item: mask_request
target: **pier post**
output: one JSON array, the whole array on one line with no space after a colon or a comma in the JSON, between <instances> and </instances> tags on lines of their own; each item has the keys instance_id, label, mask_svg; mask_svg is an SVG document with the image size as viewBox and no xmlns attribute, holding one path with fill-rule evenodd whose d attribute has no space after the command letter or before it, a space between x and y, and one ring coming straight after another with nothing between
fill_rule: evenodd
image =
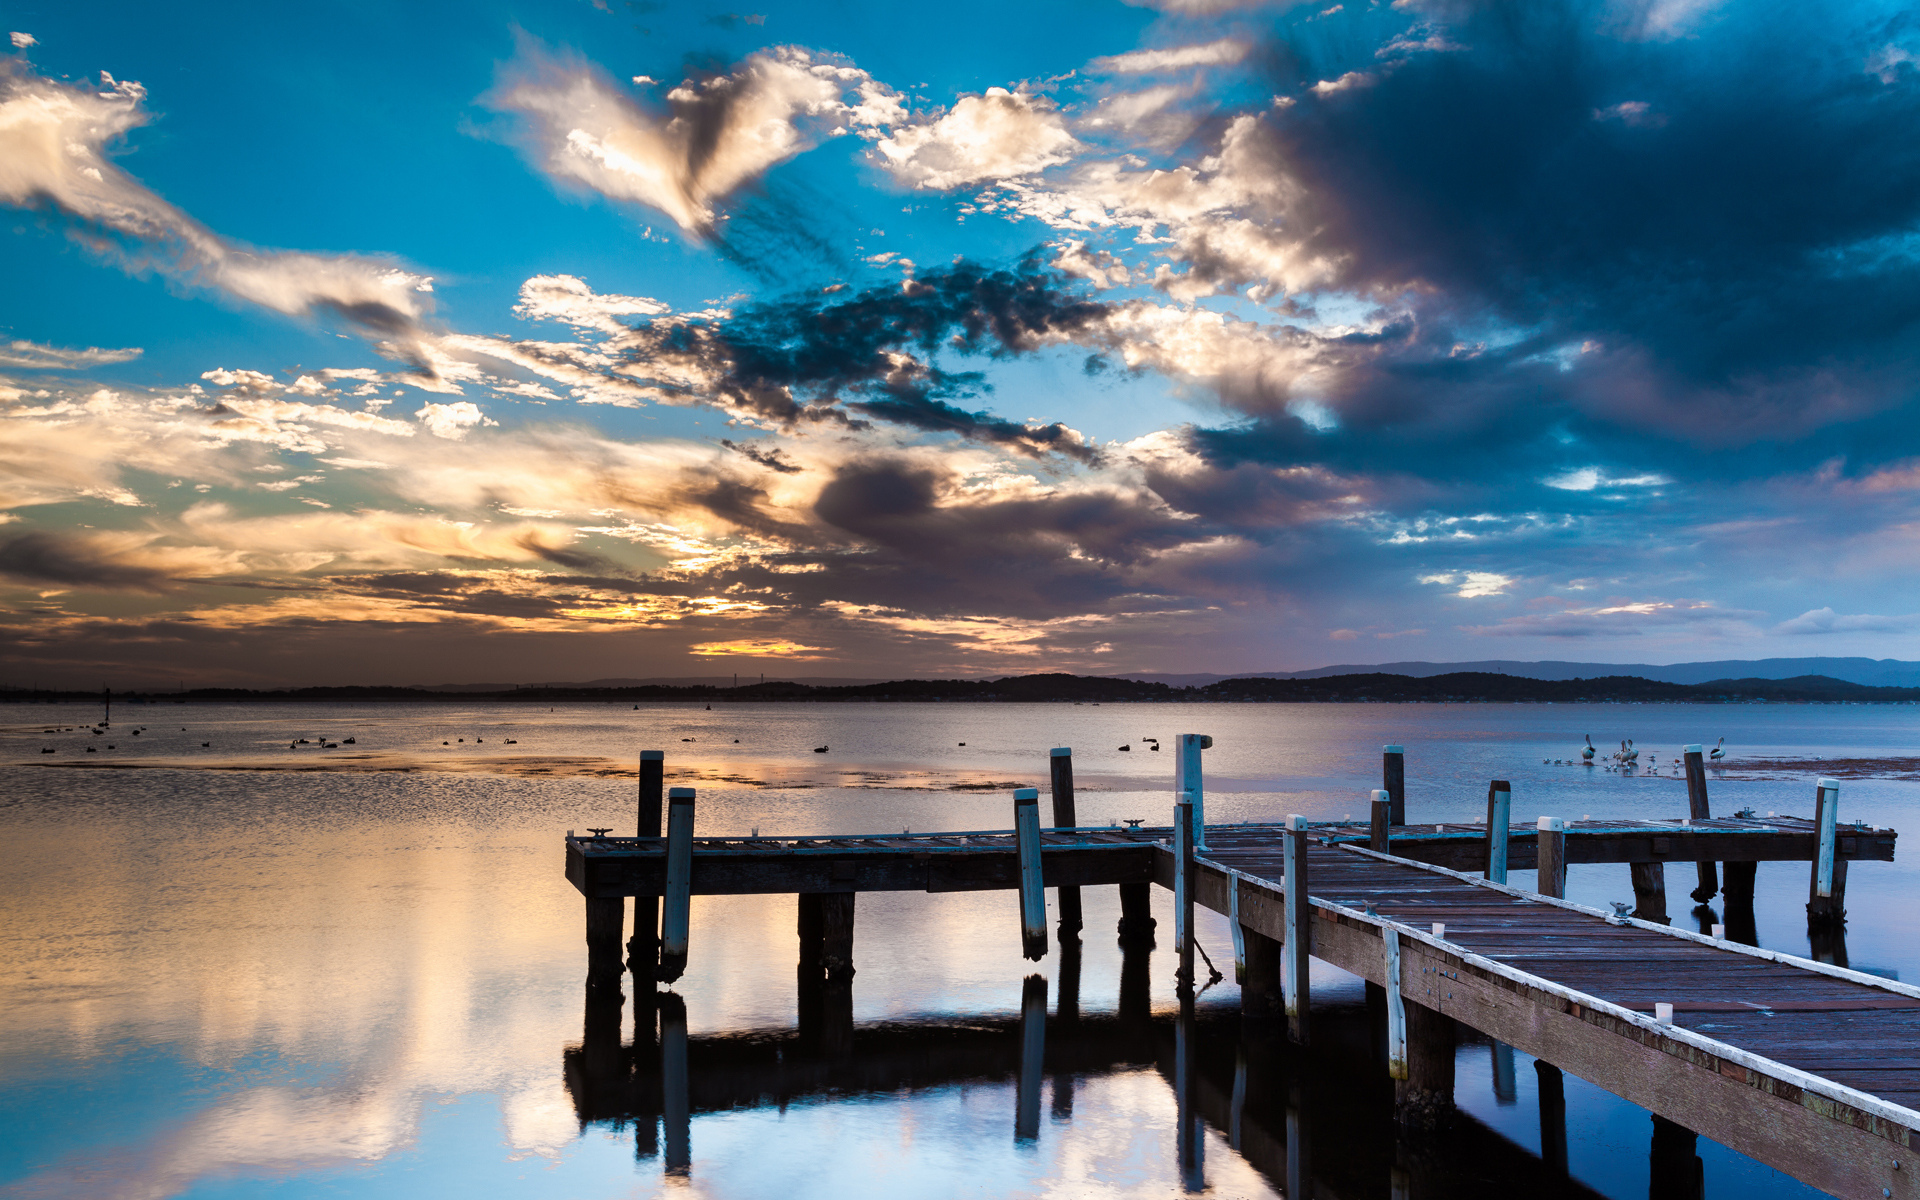
<instances>
[{"instance_id":1,"label":"pier post","mask_svg":"<svg viewBox=\"0 0 1920 1200\"><path fill-rule=\"evenodd\" d=\"M1566 878L1565 835L1565 820L1557 817L1543 816L1537 820L1537 892L1542 895L1564 899Z\"/></svg>"},{"instance_id":2,"label":"pier post","mask_svg":"<svg viewBox=\"0 0 1920 1200\"><path fill-rule=\"evenodd\" d=\"M1502 885L1507 882L1509 829L1511 818L1511 789L1508 781L1492 780L1489 786L1487 805L1487 864L1485 879Z\"/></svg>"},{"instance_id":3,"label":"pier post","mask_svg":"<svg viewBox=\"0 0 1920 1200\"><path fill-rule=\"evenodd\" d=\"M1568 1154L1564 1076L1562 1069L1537 1058L1535 1065L1538 1081L1538 1097L1541 1151L1543 1162L1551 1176L1564 1177L1568 1174Z\"/></svg>"},{"instance_id":4,"label":"pier post","mask_svg":"<svg viewBox=\"0 0 1920 1200\"><path fill-rule=\"evenodd\" d=\"M1195 879L1194 854L1195 807L1191 801L1192 792L1183 790L1178 793L1173 819L1175 952L1177 957L1176 979L1182 995L1190 993L1194 980L1194 950L1193 946L1195 907L1194 887Z\"/></svg>"},{"instance_id":5,"label":"pier post","mask_svg":"<svg viewBox=\"0 0 1920 1200\"><path fill-rule=\"evenodd\" d=\"M1205 796L1201 752L1211 747L1213 739L1208 735L1184 734L1179 736L1177 746L1175 790L1177 794L1186 796L1194 811L1194 846L1197 851L1206 851Z\"/></svg>"},{"instance_id":6,"label":"pier post","mask_svg":"<svg viewBox=\"0 0 1920 1200\"><path fill-rule=\"evenodd\" d=\"M585 929L588 952L588 979L591 984L612 986L618 991L618 977L622 971L621 944L625 913L625 897L602 898L589 896L585 901Z\"/></svg>"},{"instance_id":7,"label":"pier post","mask_svg":"<svg viewBox=\"0 0 1920 1200\"><path fill-rule=\"evenodd\" d=\"M1263 1032L1271 1030L1286 1013L1281 982L1282 943L1255 930L1244 929L1246 963L1241 988L1241 1009L1243 1025L1252 1031Z\"/></svg>"},{"instance_id":8,"label":"pier post","mask_svg":"<svg viewBox=\"0 0 1920 1200\"><path fill-rule=\"evenodd\" d=\"M635 896L634 901L634 924L628 946L629 968L638 980L652 981L659 954L659 898L655 896ZM637 837L656 838L662 836L662 812L664 804L664 751L647 750L640 753L638 782Z\"/></svg>"},{"instance_id":9,"label":"pier post","mask_svg":"<svg viewBox=\"0 0 1920 1200\"><path fill-rule=\"evenodd\" d=\"M1047 934L1038 810L1038 791L1034 788L1019 788L1014 791L1015 830L1019 865L1019 897L1022 926L1023 955L1028 959L1038 961L1047 954Z\"/></svg>"},{"instance_id":10,"label":"pier post","mask_svg":"<svg viewBox=\"0 0 1920 1200\"><path fill-rule=\"evenodd\" d=\"M1701 744L1683 746L1683 755L1688 792L1690 820L1700 820L1710 818L1710 809ZM1698 887L1690 894L1696 902L1703 904L1712 899L1718 891L1717 868L1714 862L1702 861L1698 863Z\"/></svg>"},{"instance_id":11,"label":"pier post","mask_svg":"<svg viewBox=\"0 0 1920 1200\"><path fill-rule=\"evenodd\" d=\"M1731 925L1731 910L1737 907L1752 908L1755 892L1755 881L1758 863L1753 861L1723 862L1723 878L1722 894L1728 908Z\"/></svg>"},{"instance_id":12,"label":"pier post","mask_svg":"<svg viewBox=\"0 0 1920 1200\"><path fill-rule=\"evenodd\" d=\"M1395 1118L1400 1125L1409 1129L1432 1130L1443 1127L1453 1115L1454 1101L1456 1031L1453 1019L1416 1001L1405 1006L1406 1076L1395 1080Z\"/></svg>"},{"instance_id":13,"label":"pier post","mask_svg":"<svg viewBox=\"0 0 1920 1200\"><path fill-rule=\"evenodd\" d=\"M660 961L656 971L657 981L672 983L684 974L687 961L690 923L691 867L695 804L695 790L691 788L671 788L668 793L668 821L665 893L663 908Z\"/></svg>"},{"instance_id":14,"label":"pier post","mask_svg":"<svg viewBox=\"0 0 1920 1200\"><path fill-rule=\"evenodd\" d=\"M1671 924L1667 909L1664 861L1630 862L1630 875L1635 901L1634 917L1662 924Z\"/></svg>"},{"instance_id":15,"label":"pier post","mask_svg":"<svg viewBox=\"0 0 1920 1200\"><path fill-rule=\"evenodd\" d=\"M691 1160L690 1120L691 1116L687 1017L684 999L677 994L667 993L661 998L661 1057L662 1107L665 1145L664 1168L667 1175L685 1176L690 1174Z\"/></svg>"},{"instance_id":16,"label":"pier post","mask_svg":"<svg viewBox=\"0 0 1920 1200\"><path fill-rule=\"evenodd\" d=\"M1406 824L1404 783L1405 779L1404 746L1391 744L1383 746L1383 789L1388 792L1392 803L1391 823L1397 825Z\"/></svg>"},{"instance_id":17,"label":"pier post","mask_svg":"<svg viewBox=\"0 0 1920 1200\"><path fill-rule=\"evenodd\" d=\"M1370 849L1382 853L1391 853L1392 802L1390 794L1381 788L1371 791L1370 806Z\"/></svg>"},{"instance_id":18,"label":"pier post","mask_svg":"<svg viewBox=\"0 0 1920 1200\"><path fill-rule=\"evenodd\" d=\"M853 956L856 894L852 892L832 892L818 894L821 935L821 962L826 980L831 981L848 981L854 976Z\"/></svg>"},{"instance_id":19,"label":"pier post","mask_svg":"<svg viewBox=\"0 0 1920 1200\"><path fill-rule=\"evenodd\" d=\"M1049 757L1053 823L1056 828L1077 828L1071 749L1067 747L1051 748ZM1078 886L1062 886L1057 889L1058 919L1058 935L1063 945L1070 940L1077 940L1083 925L1081 890Z\"/></svg>"},{"instance_id":20,"label":"pier post","mask_svg":"<svg viewBox=\"0 0 1920 1200\"><path fill-rule=\"evenodd\" d=\"M1837 811L1840 781L1832 778L1821 778L1817 785L1815 824L1817 835L1816 853L1812 867L1807 911L1810 928L1842 925L1845 921L1844 896L1846 861L1837 857Z\"/></svg>"},{"instance_id":21,"label":"pier post","mask_svg":"<svg viewBox=\"0 0 1920 1200\"><path fill-rule=\"evenodd\" d=\"M1308 824L1304 816L1294 814L1287 816L1283 855L1284 926L1286 934L1283 956L1283 990L1290 1040L1303 1045L1308 1041L1310 1004L1309 985L1312 917L1307 888Z\"/></svg>"},{"instance_id":22,"label":"pier post","mask_svg":"<svg viewBox=\"0 0 1920 1200\"><path fill-rule=\"evenodd\" d=\"M1037 1142L1039 1130L1042 1086L1044 1071L1047 980L1042 975L1028 975L1024 981L1021 1016L1021 1046L1015 1128L1015 1143Z\"/></svg>"},{"instance_id":23,"label":"pier post","mask_svg":"<svg viewBox=\"0 0 1920 1200\"><path fill-rule=\"evenodd\" d=\"M1381 930L1384 959L1384 980L1385 1051L1389 1078L1395 1081L1397 1095L1399 1082L1408 1079L1406 1011L1402 989L1402 962L1398 930L1388 925Z\"/></svg>"},{"instance_id":24,"label":"pier post","mask_svg":"<svg viewBox=\"0 0 1920 1200\"><path fill-rule=\"evenodd\" d=\"M1697 1133L1658 1115L1654 1115L1650 1154L1649 1200L1701 1200L1704 1195L1704 1164L1697 1152Z\"/></svg>"},{"instance_id":25,"label":"pier post","mask_svg":"<svg viewBox=\"0 0 1920 1200\"><path fill-rule=\"evenodd\" d=\"M1118 885L1122 914L1117 926L1117 933L1123 946L1153 946L1156 920L1151 913L1151 882L1131 882Z\"/></svg>"},{"instance_id":26,"label":"pier post","mask_svg":"<svg viewBox=\"0 0 1920 1200\"><path fill-rule=\"evenodd\" d=\"M1245 929L1241 921L1241 872L1229 869L1227 873L1228 901L1228 919L1234 959L1234 977L1236 986L1244 986L1246 975Z\"/></svg>"}]
</instances>

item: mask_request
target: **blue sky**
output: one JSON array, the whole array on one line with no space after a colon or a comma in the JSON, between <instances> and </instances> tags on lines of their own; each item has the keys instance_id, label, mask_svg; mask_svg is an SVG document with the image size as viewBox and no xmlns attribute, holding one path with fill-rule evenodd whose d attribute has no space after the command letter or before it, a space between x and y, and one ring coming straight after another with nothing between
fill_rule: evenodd
<instances>
[{"instance_id":1,"label":"blue sky","mask_svg":"<svg viewBox=\"0 0 1920 1200\"><path fill-rule=\"evenodd\" d=\"M1269 669L1419 658L1651 661L1820 654L1920 657L1913 587L1920 315L1920 26L1901 7L1620 0L1591 4L1120 2L923 9L847 4L582 3L468 6L9 6L12 56L0 78L0 271L0 656L15 681L412 682L702 674L863 675Z\"/></svg>"}]
</instances>

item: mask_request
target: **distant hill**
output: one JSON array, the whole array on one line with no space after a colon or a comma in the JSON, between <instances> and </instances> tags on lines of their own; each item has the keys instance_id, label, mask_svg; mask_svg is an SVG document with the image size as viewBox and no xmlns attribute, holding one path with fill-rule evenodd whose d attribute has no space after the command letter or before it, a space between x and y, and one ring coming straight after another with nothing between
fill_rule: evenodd
<instances>
[{"instance_id":1,"label":"distant hill","mask_svg":"<svg viewBox=\"0 0 1920 1200\"><path fill-rule=\"evenodd\" d=\"M1920 662L1887 659L1815 657L1688 662L1669 665L1500 660L1450 663L1399 662L1370 665L1346 664L1292 672L1255 672L1232 675L1208 674L1131 673L1119 677L1178 686L1198 686L1233 678L1305 679L1366 674L1387 674L1417 678L1466 673L1487 673L1543 680L1565 680L1628 676L1669 683L1700 684L1726 679L1778 680L1814 676L1873 686L1920 687Z\"/></svg>"}]
</instances>

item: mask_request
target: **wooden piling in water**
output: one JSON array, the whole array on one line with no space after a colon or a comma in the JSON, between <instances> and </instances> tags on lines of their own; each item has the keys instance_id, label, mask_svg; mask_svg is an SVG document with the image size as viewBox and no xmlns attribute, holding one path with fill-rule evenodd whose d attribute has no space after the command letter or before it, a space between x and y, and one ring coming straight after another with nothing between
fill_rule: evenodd
<instances>
[{"instance_id":1,"label":"wooden piling in water","mask_svg":"<svg viewBox=\"0 0 1920 1200\"><path fill-rule=\"evenodd\" d=\"M1492 780L1489 786L1487 805L1487 865L1484 877L1493 882L1503 884L1507 883L1509 829L1511 818L1511 789L1508 781Z\"/></svg>"},{"instance_id":2,"label":"wooden piling in water","mask_svg":"<svg viewBox=\"0 0 1920 1200\"><path fill-rule=\"evenodd\" d=\"M1283 841L1283 883L1285 943L1283 957L1283 990L1290 1040L1303 1045L1309 1040L1309 975L1313 916L1307 888L1307 848L1308 822L1304 816L1293 814L1288 816Z\"/></svg>"},{"instance_id":3,"label":"wooden piling in water","mask_svg":"<svg viewBox=\"0 0 1920 1200\"><path fill-rule=\"evenodd\" d=\"M1683 747L1683 756L1688 793L1690 820L1708 819L1711 814L1701 745L1696 744ZM1697 864L1699 886L1690 894L1697 903L1705 904L1719 891L1716 864L1710 861L1702 861Z\"/></svg>"},{"instance_id":4,"label":"wooden piling in water","mask_svg":"<svg viewBox=\"0 0 1920 1200\"><path fill-rule=\"evenodd\" d=\"M1704 1200L1704 1164L1697 1152L1697 1133L1655 1114L1652 1118L1653 1126L1649 1157L1650 1177L1649 1200Z\"/></svg>"},{"instance_id":5,"label":"wooden piling in water","mask_svg":"<svg viewBox=\"0 0 1920 1200\"><path fill-rule=\"evenodd\" d=\"M1406 823L1405 797L1404 785L1405 781L1404 746L1391 744L1383 747L1383 789L1388 792L1392 803L1391 823L1397 825Z\"/></svg>"},{"instance_id":6,"label":"wooden piling in water","mask_svg":"<svg viewBox=\"0 0 1920 1200\"><path fill-rule=\"evenodd\" d=\"M1151 947L1154 943L1154 930L1157 923L1151 912L1151 882L1125 882L1118 885L1122 915L1117 924L1117 933L1122 945Z\"/></svg>"},{"instance_id":7,"label":"wooden piling in water","mask_svg":"<svg viewBox=\"0 0 1920 1200\"><path fill-rule=\"evenodd\" d=\"M1241 988L1241 1010L1243 1023L1263 1031L1272 1029L1285 1015L1284 993L1281 980L1283 943L1253 929L1245 928L1243 932L1246 962Z\"/></svg>"},{"instance_id":8,"label":"wooden piling in water","mask_svg":"<svg viewBox=\"0 0 1920 1200\"><path fill-rule=\"evenodd\" d=\"M1723 866L1723 878L1722 893L1730 914L1733 909L1743 907L1750 909L1754 900L1755 884L1758 862L1724 862Z\"/></svg>"},{"instance_id":9,"label":"wooden piling in water","mask_svg":"<svg viewBox=\"0 0 1920 1200\"><path fill-rule=\"evenodd\" d=\"M1212 746L1212 738L1206 735L1184 734L1177 739L1176 774L1175 789L1177 794L1185 794L1194 811L1194 848L1203 853L1206 849L1205 798L1202 751Z\"/></svg>"},{"instance_id":10,"label":"wooden piling in water","mask_svg":"<svg viewBox=\"0 0 1920 1200\"><path fill-rule=\"evenodd\" d=\"M603 983L616 981L622 969L621 944L625 913L624 897L589 897L585 899L585 932L588 951L588 977L590 982Z\"/></svg>"},{"instance_id":11,"label":"wooden piling in water","mask_svg":"<svg viewBox=\"0 0 1920 1200\"><path fill-rule=\"evenodd\" d=\"M668 793L668 820L665 892L662 915L660 961L656 970L656 980L672 984L684 974L688 955L692 860L692 844L695 813L695 790L691 788L671 788Z\"/></svg>"},{"instance_id":12,"label":"wooden piling in water","mask_svg":"<svg viewBox=\"0 0 1920 1200\"><path fill-rule=\"evenodd\" d=\"M1381 930L1384 959L1384 980L1385 1053L1388 1076L1397 1082L1406 1079L1408 1074L1406 1016L1402 975L1403 969L1398 930L1389 925Z\"/></svg>"},{"instance_id":13,"label":"wooden piling in water","mask_svg":"<svg viewBox=\"0 0 1920 1200\"><path fill-rule=\"evenodd\" d=\"M854 960L855 892L819 893L821 964L825 978L830 981L848 981L855 975Z\"/></svg>"},{"instance_id":14,"label":"wooden piling in water","mask_svg":"<svg viewBox=\"0 0 1920 1200\"><path fill-rule=\"evenodd\" d=\"M1395 1079L1395 1119L1403 1127L1428 1131L1444 1127L1454 1111L1455 1057L1456 1032L1454 1019L1420 1002L1432 988L1444 987L1444 978L1433 974L1427 988L1415 991L1405 1006L1405 1077ZM1430 996L1437 1003L1440 997Z\"/></svg>"},{"instance_id":15,"label":"wooden piling in water","mask_svg":"<svg viewBox=\"0 0 1920 1200\"><path fill-rule=\"evenodd\" d=\"M637 837L653 838L662 836L662 811L664 803L664 751L647 750L640 753L638 777ZM633 929L628 944L629 967L638 979L652 979L659 955L659 897L635 895Z\"/></svg>"},{"instance_id":16,"label":"wooden piling in water","mask_svg":"<svg viewBox=\"0 0 1920 1200\"><path fill-rule=\"evenodd\" d=\"M1369 844L1371 849L1383 853L1389 853L1391 845L1392 805L1390 793L1382 789L1374 789L1370 795L1370 815Z\"/></svg>"},{"instance_id":17,"label":"wooden piling in water","mask_svg":"<svg viewBox=\"0 0 1920 1200\"><path fill-rule=\"evenodd\" d=\"M1844 893L1846 862L1836 856L1837 840L1837 811L1840 784L1836 778L1821 778L1817 783L1815 820L1817 843L1810 876L1809 900L1807 907L1809 927L1837 926L1845 923Z\"/></svg>"},{"instance_id":18,"label":"wooden piling in water","mask_svg":"<svg viewBox=\"0 0 1920 1200\"><path fill-rule=\"evenodd\" d=\"M1038 791L1034 788L1019 788L1014 791L1015 830L1019 867L1019 899L1021 912L1023 953L1026 958L1037 961L1045 957L1047 950L1047 934L1038 810Z\"/></svg>"},{"instance_id":19,"label":"wooden piling in water","mask_svg":"<svg viewBox=\"0 0 1920 1200\"><path fill-rule=\"evenodd\" d=\"M1184 994L1191 991L1194 981L1194 938L1195 896L1194 891L1195 859L1195 808L1189 791L1180 790L1175 807L1173 821L1175 950L1177 958L1176 977L1179 990Z\"/></svg>"},{"instance_id":20,"label":"wooden piling in water","mask_svg":"<svg viewBox=\"0 0 1920 1200\"><path fill-rule=\"evenodd\" d=\"M1564 899L1566 880L1565 820L1557 817L1543 816L1537 820L1537 843L1536 856L1538 881L1536 889L1540 894Z\"/></svg>"},{"instance_id":21,"label":"wooden piling in water","mask_svg":"<svg viewBox=\"0 0 1920 1200\"><path fill-rule=\"evenodd\" d=\"M1077 828L1071 749L1066 746L1050 749L1049 759L1053 825L1057 828ZM1082 899L1079 886L1062 886L1057 889L1058 919L1058 934L1063 944L1070 940L1077 940L1083 925Z\"/></svg>"},{"instance_id":22,"label":"wooden piling in water","mask_svg":"<svg viewBox=\"0 0 1920 1200\"><path fill-rule=\"evenodd\" d=\"M1634 917L1663 924L1671 924L1667 908L1664 861L1630 862L1630 875L1635 901ZM1731 867L1737 864L1729 864L1729 883L1732 878Z\"/></svg>"}]
</instances>

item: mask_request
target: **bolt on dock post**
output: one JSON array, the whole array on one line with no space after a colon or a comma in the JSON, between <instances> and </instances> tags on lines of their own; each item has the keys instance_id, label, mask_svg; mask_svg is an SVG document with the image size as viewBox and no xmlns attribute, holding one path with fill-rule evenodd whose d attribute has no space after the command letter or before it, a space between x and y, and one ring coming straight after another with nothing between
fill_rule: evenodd
<instances>
[{"instance_id":1,"label":"bolt on dock post","mask_svg":"<svg viewBox=\"0 0 1920 1200\"><path fill-rule=\"evenodd\" d=\"M1293 813L1287 818L1283 844L1283 880L1285 944L1283 948L1283 990L1290 1040L1303 1045L1308 1041L1310 1004L1309 985L1312 917L1307 892L1308 823L1305 817Z\"/></svg>"},{"instance_id":2,"label":"bolt on dock post","mask_svg":"<svg viewBox=\"0 0 1920 1200\"><path fill-rule=\"evenodd\" d=\"M1507 883L1509 830L1511 817L1511 789L1508 781L1492 780L1489 786L1487 805L1487 863L1485 878L1492 882L1502 884Z\"/></svg>"},{"instance_id":3,"label":"bolt on dock post","mask_svg":"<svg viewBox=\"0 0 1920 1200\"><path fill-rule=\"evenodd\" d=\"M695 812L695 790L691 788L673 788L668 790L668 819L665 892L662 917L660 959L655 978L671 984L683 975L687 963L690 919L692 841Z\"/></svg>"},{"instance_id":4,"label":"bolt on dock post","mask_svg":"<svg viewBox=\"0 0 1920 1200\"><path fill-rule=\"evenodd\" d=\"M1557 817L1543 816L1537 820L1537 893L1557 898L1565 898L1566 869L1565 820Z\"/></svg>"},{"instance_id":5,"label":"bolt on dock post","mask_svg":"<svg viewBox=\"0 0 1920 1200\"><path fill-rule=\"evenodd\" d=\"M1370 827L1369 848L1379 853L1389 853L1391 845L1390 828L1392 821L1392 806L1390 793L1382 789L1376 789L1371 792L1370 807Z\"/></svg>"},{"instance_id":6,"label":"bolt on dock post","mask_svg":"<svg viewBox=\"0 0 1920 1200\"><path fill-rule=\"evenodd\" d=\"M1071 748L1059 747L1050 750L1050 774L1054 827L1059 828L1077 828ZM1081 895L1079 886L1062 886L1057 889L1059 915L1058 930L1061 941L1077 940L1083 924Z\"/></svg>"},{"instance_id":7,"label":"bolt on dock post","mask_svg":"<svg viewBox=\"0 0 1920 1200\"><path fill-rule=\"evenodd\" d=\"M647 750L640 753L639 768L637 838L659 838L662 834L664 751ZM628 944L629 968L640 978L651 976L658 959L659 897L635 895L633 932Z\"/></svg>"},{"instance_id":8,"label":"bolt on dock post","mask_svg":"<svg viewBox=\"0 0 1920 1200\"><path fill-rule=\"evenodd\" d=\"M1701 745L1695 744L1682 747L1688 793L1690 820L1701 820L1711 817ZM1716 864L1711 861L1699 861L1698 866L1698 886L1691 894L1695 901L1703 904L1712 899L1719 889Z\"/></svg>"},{"instance_id":9,"label":"bolt on dock post","mask_svg":"<svg viewBox=\"0 0 1920 1200\"><path fill-rule=\"evenodd\" d=\"M1015 827L1019 868L1019 893L1023 939L1023 952L1026 958L1037 961L1045 957L1047 950L1047 938L1038 810L1038 791L1034 788L1019 788L1014 791Z\"/></svg>"},{"instance_id":10,"label":"bolt on dock post","mask_svg":"<svg viewBox=\"0 0 1920 1200\"><path fill-rule=\"evenodd\" d=\"M1837 808L1839 796L1839 780L1832 778L1821 778L1817 784L1815 824L1817 835L1817 845L1812 868L1807 912L1810 927L1837 926L1845 922L1844 897L1846 861L1837 857Z\"/></svg>"},{"instance_id":11,"label":"bolt on dock post","mask_svg":"<svg viewBox=\"0 0 1920 1200\"><path fill-rule=\"evenodd\" d=\"M1397 825L1406 824L1405 796L1404 785L1405 778L1404 749L1403 745L1392 744L1383 746L1383 789L1388 792L1392 803L1391 823Z\"/></svg>"},{"instance_id":12,"label":"bolt on dock post","mask_svg":"<svg viewBox=\"0 0 1920 1200\"><path fill-rule=\"evenodd\" d=\"M1173 819L1175 947L1177 959L1176 976L1179 991L1184 995L1190 993L1194 978L1193 928L1195 911L1194 892L1194 864L1195 806L1192 802L1192 793L1184 790L1177 793Z\"/></svg>"},{"instance_id":13,"label":"bolt on dock post","mask_svg":"<svg viewBox=\"0 0 1920 1200\"><path fill-rule=\"evenodd\" d=\"M1212 747L1213 739L1208 735L1184 734L1179 737L1177 746L1175 791L1189 797L1194 811L1194 847L1198 852L1207 850L1205 838L1204 785L1200 752Z\"/></svg>"}]
</instances>

